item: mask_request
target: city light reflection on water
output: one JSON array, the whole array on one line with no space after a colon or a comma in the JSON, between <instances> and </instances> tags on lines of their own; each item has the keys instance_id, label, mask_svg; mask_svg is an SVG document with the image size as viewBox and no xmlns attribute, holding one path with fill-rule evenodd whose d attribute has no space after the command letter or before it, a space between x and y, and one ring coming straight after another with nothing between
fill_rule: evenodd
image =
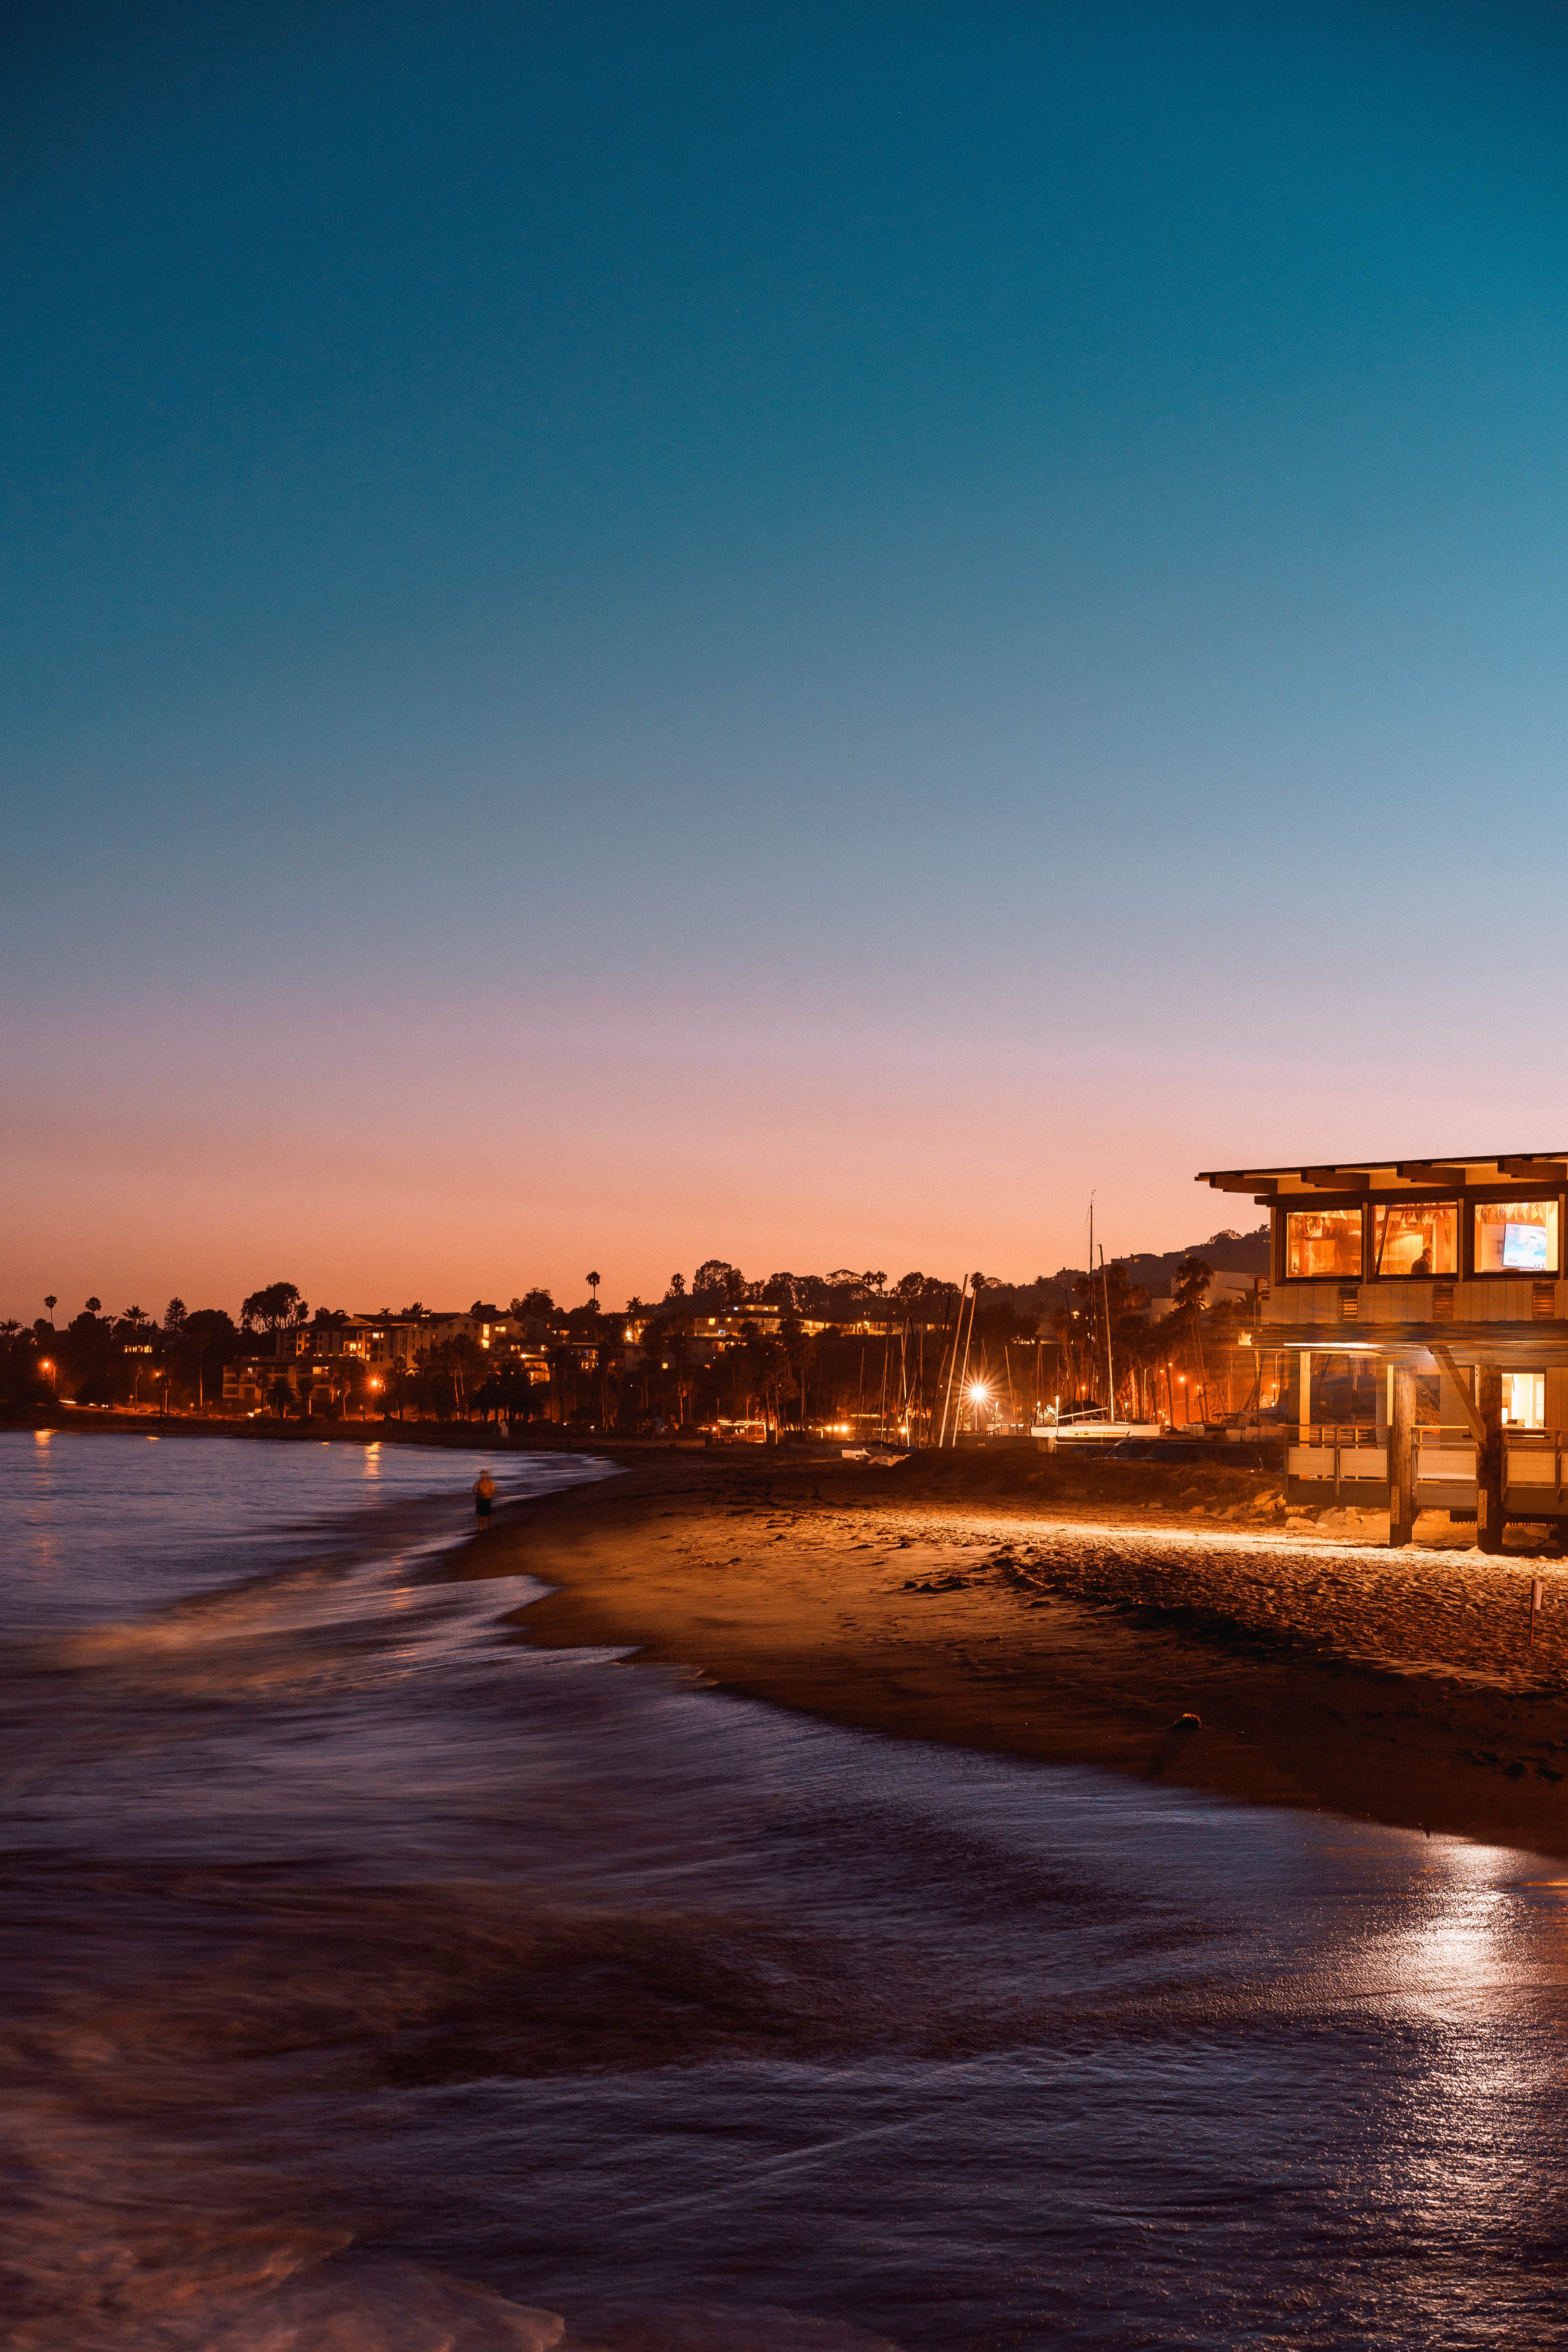
<instances>
[{"instance_id":1,"label":"city light reflection on water","mask_svg":"<svg viewBox=\"0 0 1568 2352\"><path fill-rule=\"evenodd\" d=\"M496 1631L531 1586L432 1584L429 1545L467 1511L468 1465L258 1448L232 1467L189 1446L52 1450L52 1516L14 1516L16 1595L38 1630L9 1651L4 1958L19 1995L2 2041L22 2352L227 2345L235 2352L505 2345L587 2346L737 2352L1095 2344L1508 2345L1554 2340L1563 2242L1564 1913L1561 1867L1514 1853L847 1733L599 1654L531 1652ZM356 1499L387 1473L402 1484L380 1530Z\"/></svg>"}]
</instances>

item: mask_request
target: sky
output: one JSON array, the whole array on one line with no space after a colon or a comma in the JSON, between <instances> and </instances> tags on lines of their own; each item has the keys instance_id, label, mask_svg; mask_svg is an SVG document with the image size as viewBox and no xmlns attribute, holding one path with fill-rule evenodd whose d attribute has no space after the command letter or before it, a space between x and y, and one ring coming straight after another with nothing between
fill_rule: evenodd
<instances>
[{"instance_id":1,"label":"sky","mask_svg":"<svg viewBox=\"0 0 1568 2352\"><path fill-rule=\"evenodd\" d=\"M597 6L70 6L11 9L0 101L0 1311L217 1302L289 1278L317 1305L466 1304L544 1284L560 1298L648 1297L713 1255L753 1276L846 1266L1022 1280L1082 1259L1089 1197L1107 1249L1168 1249L1258 1213L1193 1182L1199 1169L1568 1146L1555 1021L1568 960L1557 908L1568 838L1568 21L1557 8L1344 5Z\"/></svg>"}]
</instances>

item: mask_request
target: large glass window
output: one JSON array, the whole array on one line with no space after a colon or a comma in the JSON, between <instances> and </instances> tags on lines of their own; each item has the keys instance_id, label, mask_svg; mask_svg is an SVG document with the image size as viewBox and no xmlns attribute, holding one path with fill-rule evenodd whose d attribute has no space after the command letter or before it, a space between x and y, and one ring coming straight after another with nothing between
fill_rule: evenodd
<instances>
[{"instance_id":1,"label":"large glass window","mask_svg":"<svg viewBox=\"0 0 1568 2352\"><path fill-rule=\"evenodd\" d=\"M1458 1274L1458 1203L1381 1204L1373 1210L1373 1271L1381 1276L1452 1276Z\"/></svg>"},{"instance_id":2,"label":"large glass window","mask_svg":"<svg viewBox=\"0 0 1568 2352\"><path fill-rule=\"evenodd\" d=\"M1541 1371L1502 1374L1502 1421L1507 1425L1522 1429L1542 1429L1545 1422L1545 1376Z\"/></svg>"},{"instance_id":3,"label":"large glass window","mask_svg":"<svg viewBox=\"0 0 1568 2352\"><path fill-rule=\"evenodd\" d=\"M1289 1278L1359 1278L1362 1272L1363 1211L1359 1208L1287 1212L1286 1271Z\"/></svg>"},{"instance_id":4,"label":"large glass window","mask_svg":"<svg viewBox=\"0 0 1568 2352\"><path fill-rule=\"evenodd\" d=\"M1509 1272L1555 1275L1559 1266L1558 1203L1555 1199L1543 1201L1515 1201L1478 1203L1475 1209L1475 1269L1478 1276Z\"/></svg>"}]
</instances>

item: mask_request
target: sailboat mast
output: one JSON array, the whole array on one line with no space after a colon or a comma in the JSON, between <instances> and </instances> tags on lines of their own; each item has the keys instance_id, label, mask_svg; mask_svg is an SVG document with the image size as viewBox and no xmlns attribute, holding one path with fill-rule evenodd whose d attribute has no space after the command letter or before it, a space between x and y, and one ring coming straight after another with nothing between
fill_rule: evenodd
<instances>
[{"instance_id":1,"label":"sailboat mast","mask_svg":"<svg viewBox=\"0 0 1568 2352\"><path fill-rule=\"evenodd\" d=\"M963 1367L959 1381L959 1403L953 1424L953 1441L956 1448L971 1343L973 1337L975 1309L982 1278L977 1273L973 1278L968 1331L965 1340Z\"/></svg>"},{"instance_id":2,"label":"sailboat mast","mask_svg":"<svg viewBox=\"0 0 1568 2352\"><path fill-rule=\"evenodd\" d=\"M1094 1249L1093 1197L1091 1193L1089 1210L1088 1294L1090 1328L1089 1337L1090 1381L1097 1376L1094 1325L1097 1318L1095 1290L1093 1279L1095 1262Z\"/></svg>"},{"instance_id":3,"label":"sailboat mast","mask_svg":"<svg viewBox=\"0 0 1568 2352\"><path fill-rule=\"evenodd\" d=\"M948 1417L952 1395L953 1378L958 1358L959 1338L963 1318L963 1309L968 1288L969 1276L965 1274L963 1280L957 1315L953 1330L941 1424L937 1443L939 1451L945 1444Z\"/></svg>"}]
</instances>

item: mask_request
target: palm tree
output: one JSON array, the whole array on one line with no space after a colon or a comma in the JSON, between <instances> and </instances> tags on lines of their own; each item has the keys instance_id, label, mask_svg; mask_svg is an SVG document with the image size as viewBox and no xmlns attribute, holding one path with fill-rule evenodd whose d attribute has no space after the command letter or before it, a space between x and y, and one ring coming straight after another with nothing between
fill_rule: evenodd
<instances>
[{"instance_id":1,"label":"palm tree","mask_svg":"<svg viewBox=\"0 0 1568 2352\"><path fill-rule=\"evenodd\" d=\"M89 1297L85 1303L87 1313L96 1315L101 1311L101 1300L96 1297Z\"/></svg>"},{"instance_id":2,"label":"palm tree","mask_svg":"<svg viewBox=\"0 0 1568 2352\"><path fill-rule=\"evenodd\" d=\"M1207 1419L1208 1406L1206 1368L1204 1359L1201 1319L1206 1294L1212 1282L1212 1270L1206 1261L1191 1253L1179 1262L1173 1288L1177 1313L1184 1324L1195 1355L1197 1383L1203 1397L1204 1418Z\"/></svg>"},{"instance_id":3,"label":"palm tree","mask_svg":"<svg viewBox=\"0 0 1568 2352\"><path fill-rule=\"evenodd\" d=\"M598 1308L597 1293L602 1276L596 1271L591 1271L584 1277L593 1292L593 1301L595 1310Z\"/></svg>"},{"instance_id":4,"label":"palm tree","mask_svg":"<svg viewBox=\"0 0 1568 2352\"><path fill-rule=\"evenodd\" d=\"M53 1311L58 1303L57 1297L53 1296L46 1296L44 1303L52 1318Z\"/></svg>"}]
</instances>

